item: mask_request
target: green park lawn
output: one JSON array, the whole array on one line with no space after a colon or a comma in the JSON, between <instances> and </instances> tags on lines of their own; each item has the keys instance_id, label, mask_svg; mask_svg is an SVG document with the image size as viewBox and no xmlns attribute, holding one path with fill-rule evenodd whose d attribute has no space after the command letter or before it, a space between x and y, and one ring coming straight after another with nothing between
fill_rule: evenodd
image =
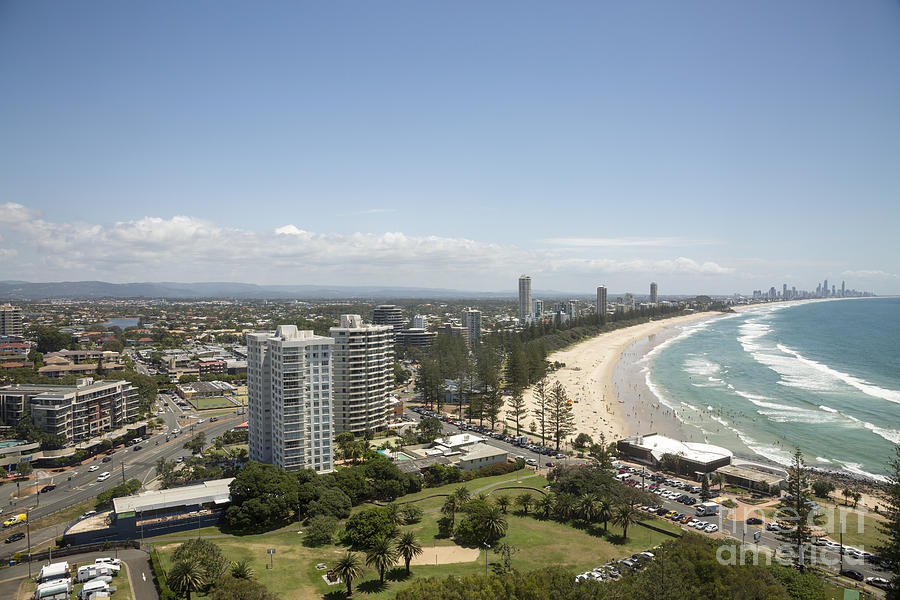
<instances>
[{"instance_id":1,"label":"green park lawn","mask_svg":"<svg viewBox=\"0 0 900 600\"><path fill-rule=\"evenodd\" d=\"M557 564L580 572L595 567L614 558L620 558L648 548L663 541L663 535L635 525L630 527L628 540L621 540L621 528L611 526L605 538L600 527L593 534L551 521L542 521L530 516L509 513L506 541L519 549L512 559L513 567L522 570L530 570ZM315 569L316 563L325 562L330 568L346 550L336 544L313 549L302 545L302 538L295 530L255 535L213 538L230 560L248 560L261 583L285 600L316 597L342 590L343 586L328 586L322 579L323 572ZM385 589L379 589L376 570L368 569L360 582L361 588L355 595L374 598L389 598L417 577L457 575L461 576L484 572L484 552L475 561L434 566L414 566L411 578L406 579L402 567L390 572ZM453 544L449 539L436 539L438 514L426 514L422 522L402 528L415 532L423 546ZM160 537L153 540L153 544L160 552L164 568L171 568L171 554L180 542ZM273 569L267 569L268 557L265 551L274 547ZM488 569L499 560L495 554L488 553Z\"/></svg>"},{"instance_id":2,"label":"green park lawn","mask_svg":"<svg viewBox=\"0 0 900 600\"><path fill-rule=\"evenodd\" d=\"M240 398L230 396L226 397L221 397L190 398L188 401L196 410L205 410L219 408L232 408L240 406Z\"/></svg>"}]
</instances>

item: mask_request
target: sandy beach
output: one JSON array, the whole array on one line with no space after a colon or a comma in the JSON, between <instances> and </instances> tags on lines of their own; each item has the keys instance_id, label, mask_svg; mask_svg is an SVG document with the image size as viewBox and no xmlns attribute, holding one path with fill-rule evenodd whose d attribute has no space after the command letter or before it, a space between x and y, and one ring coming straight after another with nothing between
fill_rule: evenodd
<instances>
[{"instance_id":1,"label":"sandy beach","mask_svg":"<svg viewBox=\"0 0 900 600\"><path fill-rule=\"evenodd\" d=\"M640 390L625 382L622 376L616 376L616 367L623 355L632 345L643 340L654 342L653 338L668 329L722 316L720 312L701 312L642 324L605 333L550 355L547 360L565 364L565 366L547 377L551 385L558 380L563 384L573 402L576 430L572 437L584 431L596 441L602 431L608 441L626 437L639 429L643 434L651 430L672 434L680 431L678 422L666 407L649 400L650 394L646 389ZM524 393L530 420L534 405L533 388ZM646 348L632 351L643 354L650 344Z\"/></svg>"}]
</instances>

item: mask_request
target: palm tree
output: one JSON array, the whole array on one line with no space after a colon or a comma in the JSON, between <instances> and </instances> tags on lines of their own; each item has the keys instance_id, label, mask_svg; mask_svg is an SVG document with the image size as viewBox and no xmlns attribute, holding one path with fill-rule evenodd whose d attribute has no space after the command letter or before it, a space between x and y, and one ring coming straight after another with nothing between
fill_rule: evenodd
<instances>
[{"instance_id":1,"label":"palm tree","mask_svg":"<svg viewBox=\"0 0 900 600\"><path fill-rule=\"evenodd\" d=\"M255 574L254 570L249 566L249 560L244 560L232 562L231 569L231 575L236 579L246 579L248 580L253 578Z\"/></svg>"},{"instance_id":2,"label":"palm tree","mask_svg":"<svg viewBox=\"0 0 900 600\"><path fill-rule=\"evenodd\" d=\"M453 529L455 522L455 514L458 508L457 500L454 495L450 494L446 499L441 507L440 512L445 516L450 518L451 529Z\"/></svg>"},{"instance_id":3,"label":"palm tree","mask_svg":"<svg viewBox=\"0 0 900 600\"><path fill-rule=\"evenodd\" d=\"M516 497L515 501L517 505L521 507L525 515L527 515L530 507L533 505L533 498L531 494L527 492L523 492L523 493Z\"/></svg>"},{"instance_id":4,"label":"palm tree","mask_svg":"<svg viewBox=\"0 0 900 600\"><path fill-rule=\"evenodd\" d=\"M509 507L510 503L510 499L508 495L502 495L497 497L495 501L496 504L503 514L507 514Z\"/></svg>"},{"instance_id":5,"label":"palm tree","mask_svg":"<svg viewBox=\"0 0 900 600\"><path fill-rule=\"evenodd\" d=\"M355 553L348 551L346 555L340 558L335 565L334 570L338 577L346 583L347 589L347 596L352 596L352 581L362 577L364 570L359 558Z\"/></svg>"},{"instance_id":6,"label":"palm tree","mask_svg":"<svg viewBox=\"0 0 900 600\"><path fill-rule=\"evenodd\" d=\"M849 498L852 497L853 492L848 488L846 488L842 490L842 494L845 500L845 505L849 506Z\"/></svg>"},{"instance_id":7,"label":"palm tree","mask_svg":"<svg viewBox=\"0 0 900 600\"><path fill-rule=\"evenodd\" d=\"M483 522L484 530L488 536L488 541L492 541L503 537L506 533L508 525L506 518L497 506L492 506L484 513Z\"/></svg>"},{"instance_id":8,"label":"palm tree","mask_svg":"<svg viewBox=\"0 0 900 600\"><path fill-rule=\"evenodd\" d=\"M585 493L580 498L578 506L578 511L581 517L585 522L590 523L594 520L597 514L597 510L598 498L596 494L590 493Z\"/></svg>"},{"instance_id":9,"label":"palm tree","mask_svg":"<svg viewBox=\"0 0 900 600\"><path fill-rule=\"evenodd\" d=\"M457 507L460 508L467 502L470 500L471 496L466 486L459 486L454 490L453 495L457 501Z\"/></svg>"},{"instance_id":10,"label":"palm tree","mask_svg":"<svg viewBox=\"0 0 900 600\"><path fill-rule=\"evenodd\" d=\"M571 517L576 501L576 499L574 495L570 493L562 493L557 498L555 504L556 513L559 518L563 520L567 520Z\"/></svg>"},{"instance_id":11,"label":"palm tree","mask_svg":"<svg viewBox=\"0 0 900 600\"><path fill-rule=\"evenodd\" d=\"M604 496L598 500L596 508L596 517L604 526L604 531L608 531L608 523L613 517L613 505L611 501L608 497Z\"/></svg>"},{"instance_id":12,"label":"palm tree","mask_svg":"<svg viewBox=\"0 0 900 600\"><path fill-rule=\"evenodd\" d=\"M175 589L186 593L187 600L190 600L192 591L199 591L206 584L204 570L197 561L178 561L173 566L169 572L167 578L168 583Z\"/></svg>"},{"instance_id":13,"label":"palm tree","mask_svg":"<svg viewBox=\"0 0 900 600\"><path fill-rule=\"evenodd\" d=\"M388 504L387 504L385 513L388 519L395 528L405 524L405 519L400 506L393 502Z\"/></svg>"},{"instance_id":14,"label":"palm tree","mask_svg":"<svg viewBox=\"0 0 900 600\"><path fill-rule=\"evenodd\" d=\"M540 515L543 519L547 519L554 510L555 502L555 496L551 492L540 497L537 502L537 509Z\"/></svg>"},{"instance_id":15,"label":"palm tree","mask_svg":"<svg viewBox=\"0 0 900 600\"><path fill-rule=\"evenodd\" d=\"M725 476L721 473L715 473L712 478L712 483L719 486L719 492L721 492L724 486L725 480Z\"/></svg>"},{"instance_id":16,"label":"palm tree","mask_svg":"<svg viewBox=\"0 0 900 600\"><path fill-rule=\"evenodd\" d=\"M614 522L623 528L623 538L627 539L627 530L629 525L638 521L639 513L631 504L623 504L616 507L613 519Z\"/></svg>"},{"instance_id":17,"label":"palm tree","mask_svg":"<svg viewBox=\"0 0 900 600\"><path fill-rule=\"evenodd\" d=\"M407 574L410 574L410 563L413 557L423 554L423 549L413 532L405 532L399 539L397 543L397 551L404 560Z\"/></svg>"},{"instance_id":18,"label":"palm tree","mask_svg":"<svg viewBox=\"0 0 900 600\"><path fill-rule=\"evenodd\" d=\"M384 575L387 568L394 565L398 558L398 553L389 538L378 538L374 541L371 547L366 553L366 565L373 566L379 571L379 577L380 583L384 584Z\"/></svg>"}]
</instances>

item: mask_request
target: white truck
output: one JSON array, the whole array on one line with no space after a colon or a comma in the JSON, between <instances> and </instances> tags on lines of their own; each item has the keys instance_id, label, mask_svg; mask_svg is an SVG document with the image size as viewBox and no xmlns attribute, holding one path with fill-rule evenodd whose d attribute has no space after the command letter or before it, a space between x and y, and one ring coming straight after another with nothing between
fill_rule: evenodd
<instances>
[{"instance_id":1,"label":"white truck","mask_svg":"<svg viewBox=\"0 0 900 600\"><path fill-rule=\"evenodd\" d=\"M75 581L80 582L88 581L100 577L111 577L115 574L113 570L104 565L93 564L95 565L86 565L78 568Z\"/></svg>"},{"instance_id":2,"label":"white truck","mask_svg":"<svg viewBox=\"0 0 900 600\"><path fill-rule=\"evenodd\" d=\"M54 563L43 566L38 576L38 581L41 583L48 581L59 579L68 579L70 576L70 568L68 562L62 562L58 563Z\"/></svg>"},{"instance_id":3,"label":"white truck","mask_svg":"<svg viewBox=\"0 0 900 600\"><path fill-rule=\"evenodd\" d=\"M48 581L37 586L34 596L35 600L40 600L45 598L62 597L68 598L73 588L69 578Z\"/></svg>"},{"instance_id":4,"label":"white truck","mask_svg":"<svg viewBox=\"0 0 900 600\"><path fill-rule=\"evenodd\" d=\"M696 506L696 516L708 516L717 515L719 510L719 504L715 502L704 502Z\"/></svg>"}]
</instances>

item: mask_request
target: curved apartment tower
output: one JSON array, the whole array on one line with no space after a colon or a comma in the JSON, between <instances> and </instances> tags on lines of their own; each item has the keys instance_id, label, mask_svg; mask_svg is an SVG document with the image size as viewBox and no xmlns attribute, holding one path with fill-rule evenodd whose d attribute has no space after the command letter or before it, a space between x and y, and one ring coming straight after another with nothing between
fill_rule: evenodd
<instances>
[{"instance_id":1,"label":"curved apartment tower","mask_svg":"<svg viewBox=\"0 0 900 600\"><path fill-rule=\"evenodd\" d=\"M394 357L393 340L394 330L391 325L378 325L364 324L360 315L342 315L340 327L331 327L330 334L334 340L332 372L333 380L333 409L335 433L348 432L361 434L368 430L377 431L387 427L389 413L388 396L393 384L393 361Z\"/></svg>"}]
</instances>

